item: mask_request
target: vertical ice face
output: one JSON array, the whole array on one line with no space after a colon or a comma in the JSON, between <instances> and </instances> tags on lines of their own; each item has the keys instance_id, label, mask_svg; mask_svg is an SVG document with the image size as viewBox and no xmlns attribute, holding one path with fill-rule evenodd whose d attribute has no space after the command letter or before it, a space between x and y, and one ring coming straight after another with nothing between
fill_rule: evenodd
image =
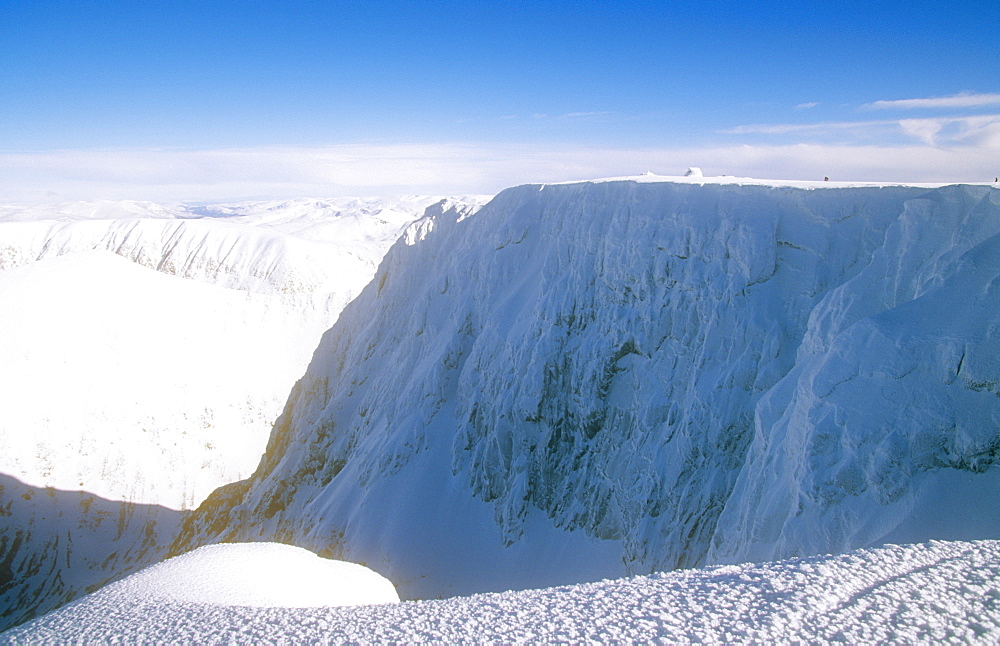
<instances>
[{"instance_id":1,"label":"vertical ice face","mask_svg":"<svg viewBox=\"0 0 1000 646\"><path fill-rule=\"evenodd\" d=\"M396 244L369 285L325 337L272 432L267 454L253 479L211 498L179 544L224 538L278 537L367 563L399 584L402 596L426 596L558 580L582 569L596 575L695 565L703 562L857 547L885 536L934 486L934 474L959 470L992 478L998 445L996 241L1000 226L997 192L984 187L791 189L777 187L623 181L509 189L469 221L443 221L417 245Z\"/></svg>"}]
</instances>

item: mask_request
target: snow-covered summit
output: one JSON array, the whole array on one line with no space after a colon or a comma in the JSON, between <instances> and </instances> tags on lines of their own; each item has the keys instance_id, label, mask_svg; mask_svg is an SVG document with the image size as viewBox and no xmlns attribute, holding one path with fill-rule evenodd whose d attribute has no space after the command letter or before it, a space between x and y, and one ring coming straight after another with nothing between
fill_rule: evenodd
<instances>
[{"instance_id":1,"label":"snow-covered summit","mask_svg":"<svg viewBox=\"0 0 1000 646\"><path fill-rule=\"evenodd\" d=\"M322 333L370 279L386 250L411 224L453 210L457 219L477 210L486 198L409 197L388 199L293 200L202 206L123 202L74 203L28 207L0 207L0 297L8 306L0 314L0 389L9 403L0 417L0 471L34 486L84 490L111 499L191 508L216 487L247 476L257 464L267 433L295 380L301 375Z\"/></svg>"},{"instance_id":2,"label":"snow-covered summit","mask_svg":"<svg viewBox=\"0 0 1000 646\"><path fill-rule=\"evenodd\" d=\"M390 581L361 565L322 558L304 549L277 543L228 543L206 546L159 563L101 589L99 597L102 603L123 604L192 604L214 606L274 607L294 608L347 606L399 602L398 596Z\"/></svg>"}]
</instances>

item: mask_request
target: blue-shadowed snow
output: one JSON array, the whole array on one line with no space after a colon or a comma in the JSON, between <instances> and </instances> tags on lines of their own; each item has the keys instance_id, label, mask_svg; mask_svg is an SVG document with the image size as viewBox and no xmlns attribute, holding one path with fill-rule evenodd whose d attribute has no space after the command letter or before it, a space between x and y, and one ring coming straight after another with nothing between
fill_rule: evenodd
<instances>
[{"instance_id":1,"label":"blue-shadowed snow","mask_svg":"<svg viewBox=\"0 0 1000 646\"><path fill-rule=\"evenodd\" d=\"M272 607L234 606L227 590L184 592L189 574L210 578L232 567L235 554L248 572L267 569L269 558L283 562L288 578L316 579L310 559L287 561L285 552L263 547L250 558L220 547L214 552L200 550L175 562L187 560L188 571L179 576L173 560L114 584L51 614L0 635L0 644L125 643L557 643L561 642L778 643L801 642L996 643L1000 638L1000 541L941 542L863 550L837 556L819 556L758 565L725 566L543 589L436 600L341 608L290 608L279 599ZM345 584L338 565L330 565L329 588ZM247 584L256 590L265 580Z\"/></svg>"}]
</instances>

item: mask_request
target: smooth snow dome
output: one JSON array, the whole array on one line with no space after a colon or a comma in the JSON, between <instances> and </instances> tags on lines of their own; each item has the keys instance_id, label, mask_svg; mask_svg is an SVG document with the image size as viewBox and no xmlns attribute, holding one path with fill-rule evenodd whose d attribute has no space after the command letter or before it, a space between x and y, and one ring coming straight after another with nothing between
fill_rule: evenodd
<instances>
[{"instance_id":1,"label":"smooth snow dome","mask_svg":"<svg viewBox=\"0 0 1000 646\"><path fill-rule=\"evenodd\" d=\"M96 593L100 603L131 603L135 602L193 604L216 606L238 606L295 608L373 604L398 602L399 598L391 582L368 568L357 564L322 558L305 549L277 543L237 543L205 546L150 567L109 586Z\"/></svg>"},{"instance_id":2,"label":"smooth snow dome","mask_svg":"<svg viewBox=\"0 0 1000 646\"><path fill-rule=\"evenodd\" d=\"M166 579L153 568L0 636L0 644L116 643L622 643L659 641L673 643L922 642L996 643L1000 638L1000 541L978 542L934 542L910 546L890 546L835 556L821 556L760 565L724 566L544 589L485 594L450 599L344 608L249 607L149 598L136 586L129 590L124 584L141 579L162 587ZM183 559L191 575L218 569L220 556L253 571L240 552L201 549ZM181 576L169 585L188 585Z\"/></svg>"}]
</instances>

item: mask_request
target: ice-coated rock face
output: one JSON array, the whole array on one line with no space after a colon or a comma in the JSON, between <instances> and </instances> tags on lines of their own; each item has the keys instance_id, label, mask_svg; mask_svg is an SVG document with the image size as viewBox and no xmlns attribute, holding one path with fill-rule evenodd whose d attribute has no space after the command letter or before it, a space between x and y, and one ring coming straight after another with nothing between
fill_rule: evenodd
<instances>
[{"instance_id":1,"label":"ice-coated rock face","mask_svg":"<svg viewBox=\"0 0 1000 646\"><path fill-rule=\"evenodd\" d=\"M1000 408L997 354L1000 192L976 186L800 189L785 187L620 181L510 188L469 221L438 223L419 245L396 244L369 286L325 336L306 375L296 384L255 476L210 497L175 548L204 541L276 537L374 567L397 583L402 597L429 596L542 584L767 555L771 558L869 545L890 533L936 494L939 481L966 503L997 483ZM937 538L929 525L911 524L912 539ZM996 536L1000 528L996 515L977 530Z\"/></svg>"},{"instance_id":2,"label":"ice-coated rock face","mask_svg":"<svg viewBox=\"0 0 1000 646\"><path fill-rule=\"evenodd\" d=\"M962 209L949 208L941 194L910 202L887 233L885 242L861 273L829 293L815 308L794 369L764 396L757 408L758 430L734 493L722 515L709 560L770 560L776 555L839 551L876 542L893 530L893 541L922 537L951 538L998 532L1000 477L996 464L1000 453L1000 235L995 234L998 217L995 202L966 203Z\"/></svg>"}]
</instances>

